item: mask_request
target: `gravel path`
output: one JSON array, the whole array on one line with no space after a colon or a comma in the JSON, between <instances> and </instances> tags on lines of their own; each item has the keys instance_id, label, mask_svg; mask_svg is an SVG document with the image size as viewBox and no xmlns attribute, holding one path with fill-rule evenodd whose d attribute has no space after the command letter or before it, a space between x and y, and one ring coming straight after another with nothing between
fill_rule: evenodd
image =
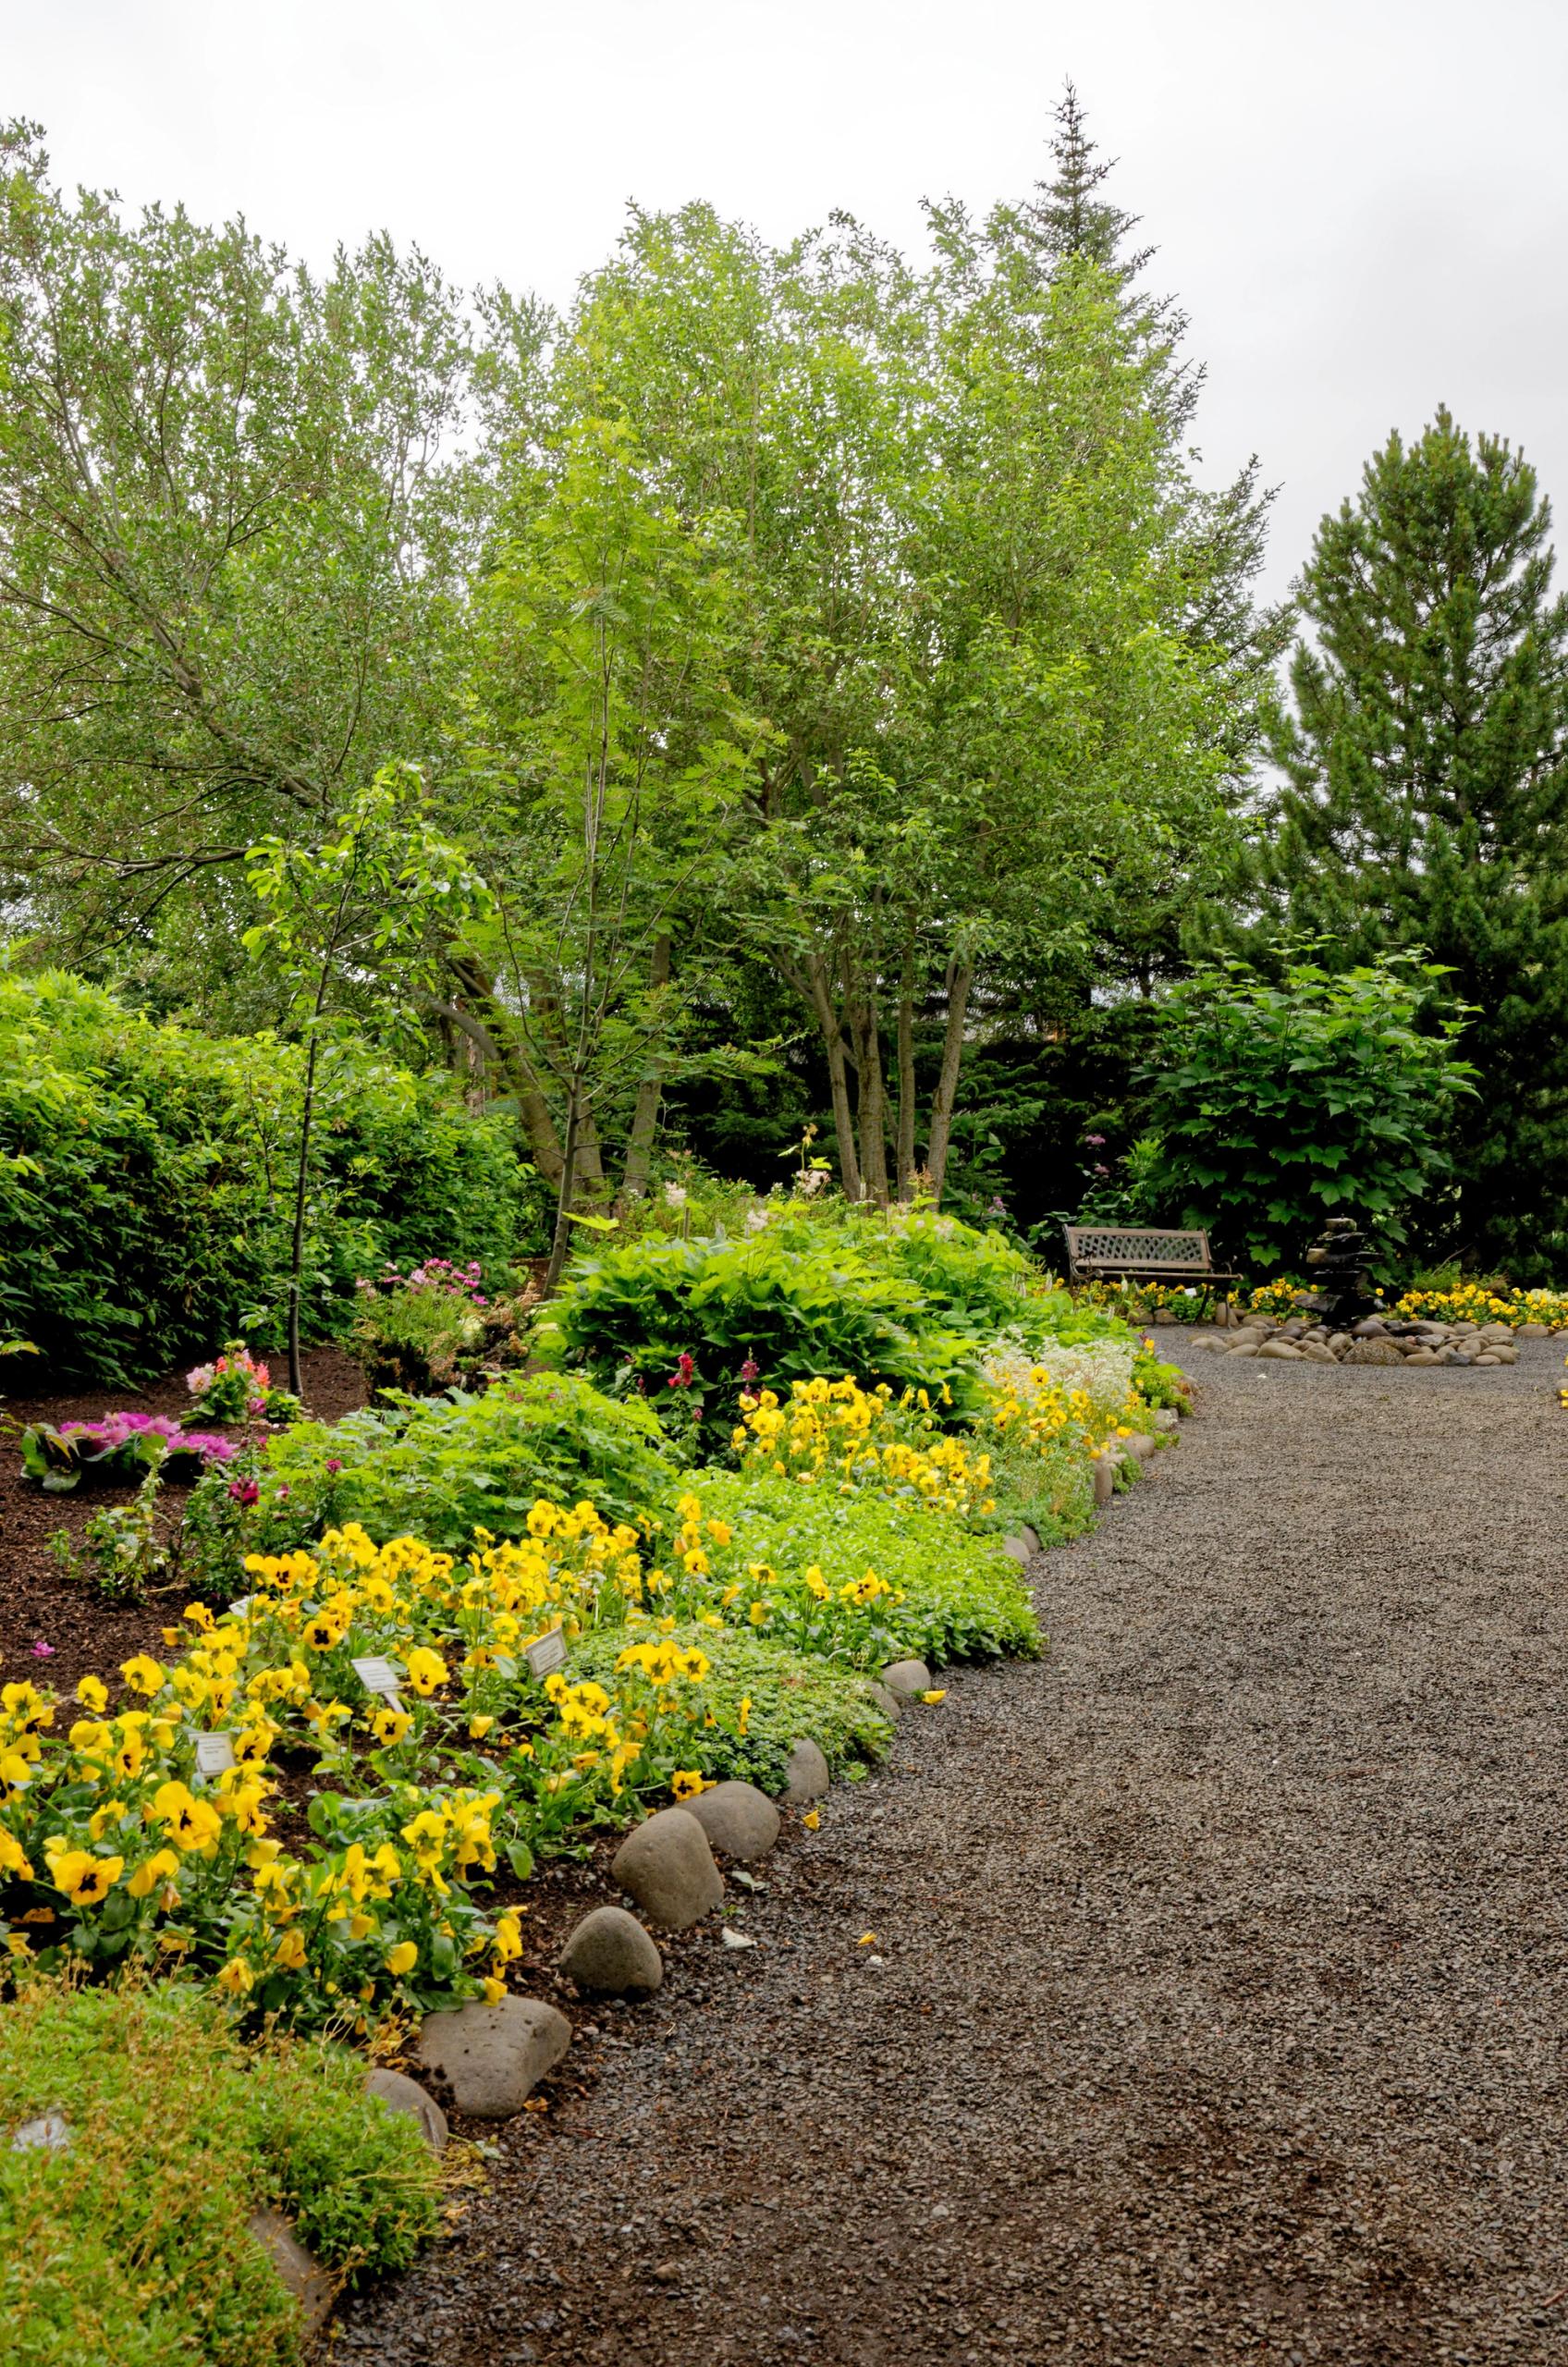
<instances>
[{"instance_id":1,"label":"gravel path","mask_svg":"<svg viewBox=\"0 0 1568 2367\"><path fill-rule=\"evenodd\" d=\"M349 2312L336 2354L473 2367L614 2361L620 2367L895 2367L1219 2362L1568 2361L1568 1970L1563 1871L1568 1419L1552 1403L1562 1350L1527 1343L1517 1367L1481 1374L1193 1362L1202 1409L1152 1478L1086 1539L1033 1567L1053 1647L1046 1662L956 1675L944 1707L906 1714L888 1772L831 1795L819 1833L787 1844L741 1919L763 1944L737 1954L699 1934L654 2006L601 2022L572 2057L590 2086L508 2126L489 2189L440 2254Z\"/></svg>"}]
</instances>

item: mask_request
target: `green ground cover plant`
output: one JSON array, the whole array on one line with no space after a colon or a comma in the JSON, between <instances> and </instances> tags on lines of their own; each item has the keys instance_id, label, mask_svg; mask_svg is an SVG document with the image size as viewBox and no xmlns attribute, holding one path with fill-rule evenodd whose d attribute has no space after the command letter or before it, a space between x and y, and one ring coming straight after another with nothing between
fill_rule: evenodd
<instances>
[{"instance_id":1,"label":"green ground cover plant","mask_svg":"<svg viewBox=\"0 0 1568 2367\"><path fill-rule=\"evenodd\" d=\"M723 1573L760 1564L793 1575L818 1568L829 1594L804 1627L811 1650L873 1670L889 1659L913 1654L935 1664L1004 1654L1034 1657L1042 1648L1037 1618L1018 1565L994 1536L977 1536L963 1519L911 1498L900 1500L861 1490L848 1495L755 1470L736 1474L710 1470L692 1475L689 1483L707 1518L719 1518L733 1533L715 1565ZM870 1567L897 1600L881 1599L876 1624L862 1634L838 1635L834 1613L840 1588L861 1581Z\"/></svg>"},{"instance_id":2,"label":"green ground cover plant","mask_svg":"<svg viewBox=\"0 0 1568 2367\"><path fill-rule=\"evenodd\" d=\"M34 1976L0 2014L0 2086L7 2140L14 2127L55 2111L64 2117L71 2140L65 2148L0 2146L0 2347L13 2367L73 2367L113 2360L117 2367L185 2367L197 2357L220 2367L290 2367L300 2356L295 2304L245 2226L258 2206L282 2211L322 2262L348 2275L405 2266L438 2226L439 2172L415 2125L363 2096L363 2062L328 2043L274 2040L255 2052L242 2047L212 2002L188 1983L93 1989Z\"/></svg>"},{"instance_id":3,"label":"green ground cover plant","mask_svg":"<svg viewBox=\"0 0 1568 2367\"><path fill-rule=\"evenodd\" d=\"M677 1648L701 1651L710 1665L704 1689L716 1720L692 1735L691 1763L710 1780L743 1779L775 1793L783 1786L790 1747L803 1735L819 1744L835 1776L852 1778L887 1755L893 1727L872 1698L864 1674L759 1634L689 1622L677 1625L670 1640ZM601 1632L584 1637L573 1654L573 1667L589 1678L609 1683L625 1636Z\"/></svg>"}]
</instances>

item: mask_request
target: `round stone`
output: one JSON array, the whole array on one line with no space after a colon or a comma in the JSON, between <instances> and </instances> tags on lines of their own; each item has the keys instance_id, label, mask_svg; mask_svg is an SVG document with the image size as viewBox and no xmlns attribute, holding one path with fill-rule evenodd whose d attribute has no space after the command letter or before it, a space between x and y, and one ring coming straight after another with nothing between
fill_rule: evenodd
<instances>
[{"instance_id":1,"label":"round stone","mask_svg":"<svg viewBox=\"0 0 1568 2367\"><path fill-rule=\"evenodd\" d=\"M808 1805L827 1796L831 1779L828 1763L819 1745L810 1738L799 1737L791 1743L786 1769L785 1800L791 1805Z\"/></svg>"},{"instance_id":2,"label":"round stone","mask_svg":"<svg viewBox=\"0 0 1568 2367\"><path fill-rule=\"evenodd\" d=\"M416 2053L418 2062L446 2081L458 2112L474 2118L503 2119L516 2115L533 2088L563 2056L570 2043L571 2027L564 2014L538 1999L507 1995L496 2006L468 2002L457 2009L432 2013L424 2018Z\"/></svg>"},{"instance_id":3,"label":"round stone","mask_svg":"<svg viewBox=\"0 0 1568 2367\"><path fill-rule=\"evenodd\" d=\"M627 1910L611 1905L594 1909L573 1928L560 1956L560 1968L582 1991L642 1999L655 1993L662 1984L665 1968L659 1949L644 1927Z\"/></svg>"},{"instance_id":4,"label":"round stone","mask_svg":"<svg viewBox=\"0 0 1568 2367\"><path fill-rule=\"evenodd\" d=\"M1401 1350L1392 1340L1383 1336L1363 1335L1354 1337L1342 1360L1347 1365L1366 1365L1392 1366L1403 1365L1404 1359Z\"/></svg>"},{"instance_id":5,"label":"round stone","mask_svg":"<svg viewBox=\"0 0 1568 2367\"><path fill-rule=\"evenodd\" d=\"M685 1807L674 1807L658 1811L632 1831L612 1859L611 1872L618 1884L630 1894L654 1922L673 1931L688 1928L723 1902L723 1885L705 1831Z\"/></svg>"},{"instance_id":6,"label":"round stone","mask_svg":"<svg viewBox=\"0 0 1568 2367\"><path fill-rule=\"evenodd\" d=\"M909 1658L886 1664L881 1671L881 1681L897 1698L913 1699L932 1687L933 1680L930 1669L924 1661Z\"/></svg>"},{"instance_id":7,"label":"round stone","mask_svg":"<svg viewBox=\"0 0 1568 2367\"><path fill-rule=\"evenodd\" d=\"M686 1803L687 1811L702 1825L713 1848L742 1863L764 1856L775 1846L780 1832L778 1810L761 1790L743 1781L729 1781L717 1784Z\"/></svg>"},{"instance_id":8,"label":"round stone","mask_svg":"<svg viewBox=\"0 0 1568 2367\"><path fill-rule=\"evenodd\" d=\"M364 2082L366 2093L377 2097L389 2110L415 2118L428 2145L437 2154L444 2151L447 2141L448 2127L446 2114L423 2086L405 2074L385 2067L374 2067L367 2072Z\"/></svg>"}]
</instances>

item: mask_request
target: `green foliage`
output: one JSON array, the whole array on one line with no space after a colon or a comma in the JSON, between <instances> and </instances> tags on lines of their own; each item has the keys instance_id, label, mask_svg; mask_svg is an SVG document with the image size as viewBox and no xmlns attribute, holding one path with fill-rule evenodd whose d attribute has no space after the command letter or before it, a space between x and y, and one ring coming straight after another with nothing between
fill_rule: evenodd
<instances>
[{"instance_id":1,"label":"green foliage","mask_svg":"<svg viewBox=\"0 0 1568 2367\"><path fill-rule=\"evenodd\" d=\"M1311 629L1292 663L1292 711L1280 715L1273 751L1284 776L1259 858L1263 887L1280 926L1322 938L1345 967L1401 948L1450 966L1453 996L1473 1011L1466 1049L1485 1082L1485 1094L1450 1109L1456 1193L1424 1228L1427 1245L1477 1269L1517 1261L1516 1280L1549 1280L1568 1246L1568 600L1551 587L1550 510L1525 458L1500 437L1468 435L1442 410L1414 442L1395 435L1367 461L1357 495L1323 521L1301 579L1300 607Z\"/></svg>"},{"instance_id":2,"label":"green foliage","mask_svg":"<svg viewBox=\"0 0 1568 2367\"><path fill-rule=\"evenodd\" d=\"M736 1558L793 1571L815 1564L833 1590L871 1568L904 1599L883 1612L887 1644L859 1656L865 1666L905 1652L937 1663L1003 1653L1034 1656L1041 1647L1033 1604L1014 1562L993 1537L978 1537L962 1521L919 1503L863 1491L843 1495L827 1484L808 1487L753 1467L740 1475L707 1469L691 1478L706 1515L730 1524ZM830 1628L818 1650L832 1650Z\"/></svg>"},{"instance_id":3,"label":"green foliage","mask_svg":"<svg viewBox=\"0 0 1568 2367\"><path fill-rule=\"evenodd\" d=\"M1310 963L1292 963L1278 986L1233 963L1200 973L1170 997L1167 1052L1155 1082L1154 1110L1163 1146L1152 1189L1179 1221L1209 1229L1226 1251L1254 1267L1299 1263L1303 1250L1329 1215L1351 1214L1370 1225L1378 1255L1394 1253L1406 1237L1410 1202L1439 1187L1447 1168L1440 1146L1446 1117L1473 1073L1456 1056L1457 1020L1421 1028L1442 973L1398 958L1336 975Z\"/></svg>"},{"instance_id":4,"label":"green foliage","mask_svg":"<svg viewBox=\"0 0 1568 2367\"><path fill-rule=\"evenodd\" d=\"M410 1534L447 1551L466 1550L481 1526L497 1536L521 1536L531 1506L542 1496L567 1505L588 1497L607 1518L633 1522L668 1505L677 1478L658 1424L640 1401L610 1401L575 1374L508 1375L480 1396L454 1391L439 1400L396 1396L388 1405L348 1416L336 1423L305 1422L266 1441L257 1477L257 1502L246 1509L234 1503L231 1470L210 1474L193 1490L188 1524L201 1527L202 1590L214 1595L240 1588L245 1554L289 1551L329 1526L357 1520L377 1542Z\"/></svg>"},{"instance_id":5,"label":"green foliage","mask_svg":"<svg viewBox=\"0 0 1568 2367\"><path fill-rule=\"evenodd\" d=\"M238 1331L266 1345L282 1338L289 1260L288 1161L298 1147L301 1050L267 1036L222 1040L133 1013L103 990L57 972L31 978L0 972L0 1322L34 1342L56 1374L120 1381L202 1355ZM506 1115L470 1116L446 1079L414 1074L346 1038L324 1049L306 1237L304 1295L309 1328L320 1337L347 1318L356 1278L392 1257L411 1262L427 1254L471 1255L497 1267L538 1239L534 1178L519 1161L515 1122Z\"/></svg>"},{"instance_id":6,"label":"green foliage","mask_svg":"<svg viewBox=\"0 0 1568 2367\"><path fill-rule=\"evenodd\" d=\"M256 1006L235 929L234 889L246 850L270 830L315 831L390 753L437 770L466 734L458 653L471 510L467 472L446 457L470 365L467 325L436 268L378 236L355 253L340 248L325 280L238 222L213 229L177 206L129 218L111 195L55 190L36 131L18 124L0 133L0 329L7 418L0 461L7 558L0 602L0 855L37 929L98 949L133 944L147 973L197 1000Z\"/></svg>"},{"instance_id":7,"label":"green foliage","mask_svg":"<svg viewBox=\"0 0 1568 2367\"><path fill-rule=\"evenodd\" d=\"M690 1760L710 1777L746 1779L773 1793L783 1788L790 1746L802 1736L817 1742L836 1776L844 1777L886 1756L893 1727L871 1697L868 1678L814 1653L803 1653L733 1628L717 1629L695 1623L677 1627L675 1641L702 1652L711 1669L704 1687L717 1722L692 1735ZM586 1635L573 1650L573 1672L606 1682L624 1633Z\"/></svg>"},{"instance_id":8,"label":"green foliage","mask_svg":"<svg viewBox=\"0 0 1568 2367\"><path fill-rule=\"evenodd\" d=\"M18 2367L72 2367L112 2359L117 2367L183 2367L198 2357L218 2367L288 2367L300 2357L295 2304L244 2224L253 2208L273 2206L296 2220L302 2238L328 2265L345 2272L404 2266L437 2229L438 2170L411 2119L392 2116L362 2094L362 2067L335 2048L276 2042L248 2056L211 2004L185 1986L83 1991L35 1977L0 2014L0 2085L8 2126L57 2110L72 2132L67 2149L0 2147L0 2321L6 2357Z\"/></svg>"},{"instance_id":9,"label":"green foliage","mask_svg":"<svg viewBox=\"0 0 1568 2367\"><path fill-rule=\"evenodd\" d=\"M787 1225L737 1241L649 1238L577 1261L539 1336L604 1389L642 1390L659 1406L683 1354L696 1360L692 1388L713 1419L727 1425L733 1417L748 1361L760 1369L762 1384L778 1389L817 1374L851 1374L864 1383L966 1391L972 1383L972 1340L960 1333L922 1287L851 1230L792 1229Z\"/></svg>"}]
</instances>

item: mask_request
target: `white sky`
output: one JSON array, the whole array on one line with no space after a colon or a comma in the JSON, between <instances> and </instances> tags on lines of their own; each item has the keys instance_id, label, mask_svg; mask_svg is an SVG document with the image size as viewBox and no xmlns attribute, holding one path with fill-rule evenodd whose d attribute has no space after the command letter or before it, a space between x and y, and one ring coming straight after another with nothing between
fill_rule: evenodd
<instances>
[{"instance_id":1,"label":"white sky","mask_svg":"<svg viewBox=\"0 0 1568 2367\"><path fill-rule=\"evenodd\" d=\"M1210 382L1197 428L1211 477L1257 450L1279 495L1268 575L1279 591L1299 565L1318 516L1353 488L1363 459L1394 423L1414 432L1445 399L1464 423L1507 435L1536 460L1547 489L1568 504L1568 425L1559 387L1567 362L1568 7L1554 0L1118 0L1116 6L1032 0L596 0L593 7L454 0L443 8L361 0L0 0L0 112L43 122L58 178L185 204L209 219L235 212L316 263L375 226L423 245L459 281L495 278L560 300L613 242L626 199L661 207L698 195L781 238L842 205L908 248L919 245L921 195L1021 195L1044 166L1049 110L1072 73L1103 151L1121 160L1110 190L1160 249L1148 283L1182 300Z\"/></svg>"}]
</instances>

